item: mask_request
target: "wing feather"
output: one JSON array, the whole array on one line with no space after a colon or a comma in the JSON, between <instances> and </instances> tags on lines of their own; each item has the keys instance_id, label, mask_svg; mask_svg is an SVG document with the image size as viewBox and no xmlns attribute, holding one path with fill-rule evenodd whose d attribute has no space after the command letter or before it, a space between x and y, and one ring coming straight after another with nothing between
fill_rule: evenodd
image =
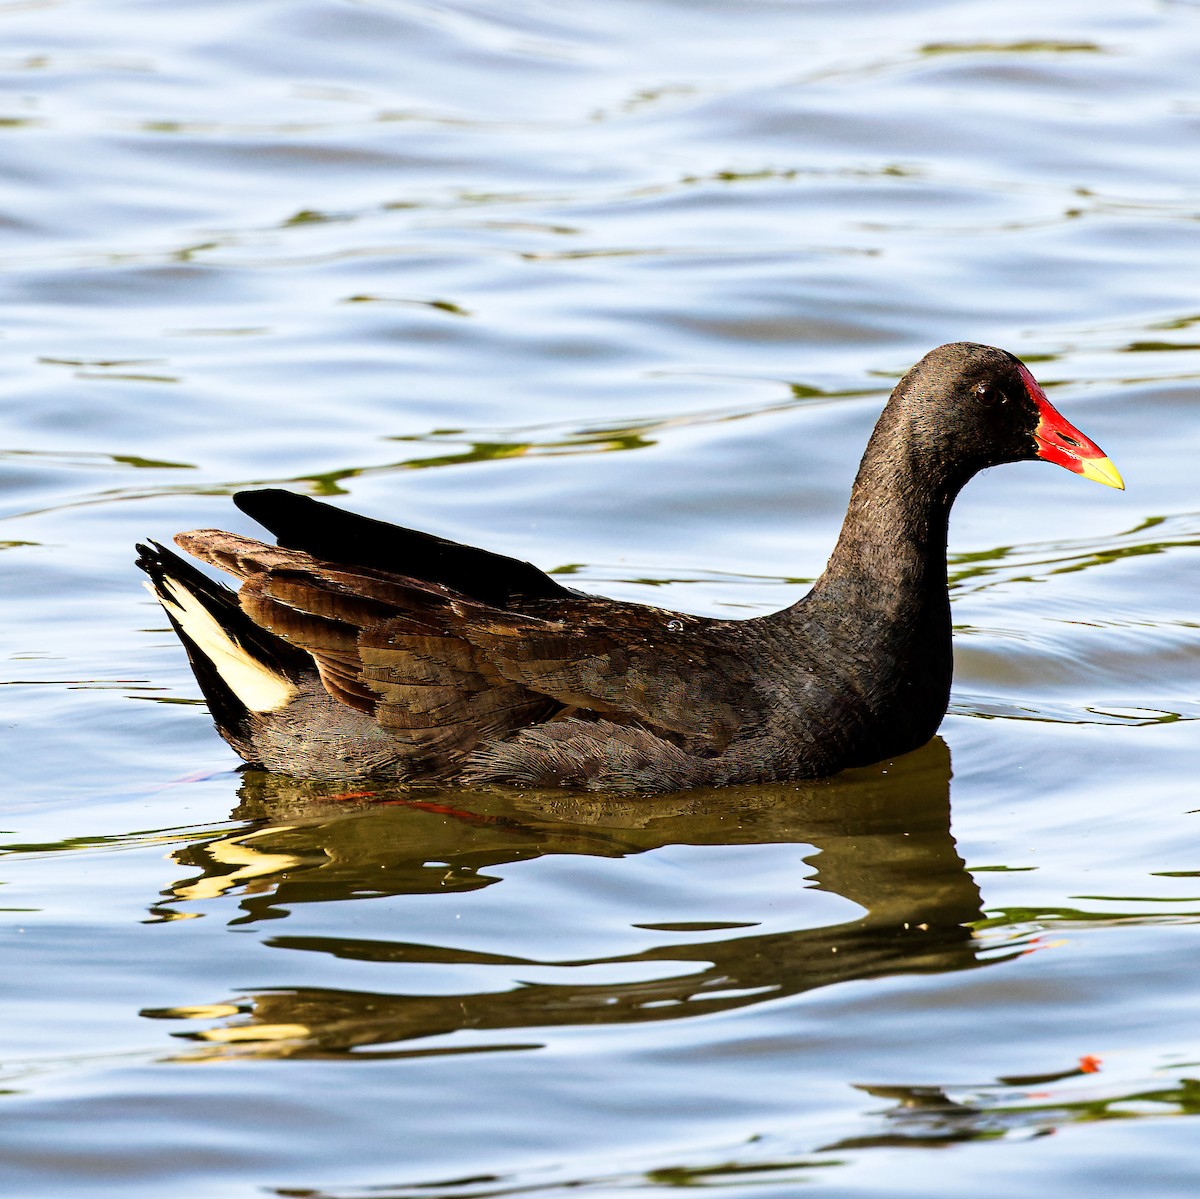
<instances>
[{"instance_id":1,"label":"wing feather","mask_svg":"<svg viewBox=\"0 0 1200 1199\"><path fill-rule=\"evenodd\" d=\"M753 718L758 685L726 631L729 623L571 593L555 584L538 597L522 599L523 612L478 598L488 587L462 594L438 580L408 578L372 562L362 565L319 561L304 549L274 547L229 533L202 529L176 538L184 549L246 580L239 594L242 609L259 624L310 654L330 695L357 710L372 713L380 725L405 744L426 769L448 767L482 741L504 737L567 709L627 725L641 725L701 753L719 753ZM702 668L710 684L701 697L693 683Z\"/></svg>"}]
</instances>

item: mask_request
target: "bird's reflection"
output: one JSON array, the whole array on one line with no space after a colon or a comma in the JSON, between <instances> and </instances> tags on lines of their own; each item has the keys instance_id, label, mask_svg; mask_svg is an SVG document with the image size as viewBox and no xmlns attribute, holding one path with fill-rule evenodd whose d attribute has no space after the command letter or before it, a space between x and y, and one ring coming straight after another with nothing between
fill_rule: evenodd
<instances>
[{"instance_id":1,"label":"bird's reflection","mask_svg":"<svg viewBox=\"0 0 1200 1199\"><path fill-rule=\"evenodd\" d=\"M672 845L803 844L814 846L815 879L801 882L845 897L865 910L860 918L830 926L766 933L730 927L703 943L670 941L634 954L545 963L443 946L314 936L277 936L269 945L361 961L468 965L605 966L608 978L627 965L627 981L571 984L526 983L508 991L439 995L387 994L308 987L264 990L235 1005L158 1009L144 1015L169 1018L222 1017L220 1026L182 1035L205 1043L198 1055L321 1056L348 1053L373 1057L456 1050L395 1048L398 1043L468 1029L495 1035L497 1042L471 1048L512 1048L533 1043L521 1030L556 1026L659 1021L735 1008L852 979L971 968L983 962L970 925L981 918L980 893L956 851L949 827L949 751L937 741L897 762L809 784L731 789L640 799L539 792L380 792L336 805L311 786L262 774L245 776L236 817L253 821L252 828L178 850L175 860L200 871L172 887L156 910L160 918L178 917L180 904L240 891L240 923L280 918L297 904L391 895L454 892L488 886L490 867L552 854L620 857ZM648 980L639 963L682 963L684 968Z\"/></svg>"}]
</instances>

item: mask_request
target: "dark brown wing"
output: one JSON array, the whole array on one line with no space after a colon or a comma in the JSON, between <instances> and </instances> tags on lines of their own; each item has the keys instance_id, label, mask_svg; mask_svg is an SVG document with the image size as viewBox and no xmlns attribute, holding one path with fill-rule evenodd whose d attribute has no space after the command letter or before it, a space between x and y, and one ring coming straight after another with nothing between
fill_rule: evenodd
<instances>
[{"instance_id":1,"label":"dark brown wing","mask_svg":"<svg viewBox=\"0 0 1200 1199\"><path fill-rule=\"evenodd\" d=\"M465 755L481 740L501 739L518 730L552 717L563 706L549 697L503 677L477 648L451 631L433 632L418 622L403 616L363 630L358 643L363 665L361 679L377 696L375 716L382 727L420 750L422 758L448 766Z\"/></svg>"},{"instance_id":2,"label":"dark brown wing","mask_svg":"<svg viewBox=\"0 0 1200 1199\"><path fill-rule=\"evenodd\" d=\"M302 551L269 546L225 532L205 530L177 537L180 547L243 578L241 606L257 623L311 654L330 695L372 716L401 741L407 741L425 769L448 767L481 740L501 738L568 707L663 732L702 752L719 752L745 723L756 686L728 632L730 624L597 597L574 596L526 601L536 613L506 611L457 593L444 585L406 578L376 568L323 563Z\"/></svg>"},{"instance_id":3,"label":"dark brown wing","mask_svg":"<svg viewBox=\"0 0 1200 1199\"><path fill-rule=\"evenodd\" d=\"M583 600L543 606L541 619L505 613L468 614L459 634L483 651L503 677L568 705L683 737L690 748L718 753L754 714L757 686L727 623L638 605L604 600Z\"/></svg>"}]
</instances>

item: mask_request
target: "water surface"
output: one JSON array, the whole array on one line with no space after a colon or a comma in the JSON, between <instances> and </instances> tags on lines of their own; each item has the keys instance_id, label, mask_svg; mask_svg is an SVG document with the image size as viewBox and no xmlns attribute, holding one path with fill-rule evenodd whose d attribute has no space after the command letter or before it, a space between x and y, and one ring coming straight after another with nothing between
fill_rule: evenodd
<instances>
[{"instance_id":1,"label":"water surface","mask_svg":"<svg viewBox=\"0 0 1200 1199\"><path fill-rule=\"evenodd\" d=\"M4 941L0 1177L12 1194L371 1197L661 1193L691 1185L735 1195L1005 1196L1029 1190L1172 1197L1195 1190L1198 1083L1197 591L1200 322L1195 252L1200 204L1195 63L1200 8L1191 3L751 3L471 4L402 0L78 5L0 4L0 565L0 722L7 785L0 806L0 936ZM894 380L931 346L959 338L1000 344L1026 358L1064 412L1114 456L1130 487L1119 495L1038 463L1002 468L971 484L954 511L950 571L957 637L954 703L938 740L907 758L811 785L640 800L502 791L343 793L237 769L209 722L179 648L130 564L133 540L206 525L252 531L227 497L243 485L280 484L559 570L574 586L701 613L745 616L790 604L824 566L866 436Z\"/></svg>"}]
</instances>

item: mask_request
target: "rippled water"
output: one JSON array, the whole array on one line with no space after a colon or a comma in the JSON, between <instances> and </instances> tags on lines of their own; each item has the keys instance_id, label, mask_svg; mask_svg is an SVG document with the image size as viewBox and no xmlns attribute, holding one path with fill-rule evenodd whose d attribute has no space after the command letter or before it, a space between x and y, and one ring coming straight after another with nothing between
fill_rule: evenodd
<instances>
[{"instance_id":1,"label":"rippled water","mask_svg":"<svg viewBox=\"0 0 1200 1199\"><path fill-rule=\"evenodd\" d=\"M0 3L1 728L3 732L0 1173L6 1194L373 1199L714 1189L730 1194L1179 1196L1196 1190L1200 1101L1197 588L1200 335L1198 5L1143 0L824 2L423 3L418 0L130 3ZM956 508L950 541L958 673L942 738L908 758L814 785L623 800L512 792L387 792L349 797L234 768L159 611L138 588L131 542L201 525L250 530L227 496L243 485L277 482L571 574L574 585L712 614L749 614L789 604L824 565L862 446L893 379L935 343L989 341L1023 355L1066 413L1114 456L1130 487L1118 495L1037 463L1003 468L972 484Z\"/></svg>"}]
</instances>

